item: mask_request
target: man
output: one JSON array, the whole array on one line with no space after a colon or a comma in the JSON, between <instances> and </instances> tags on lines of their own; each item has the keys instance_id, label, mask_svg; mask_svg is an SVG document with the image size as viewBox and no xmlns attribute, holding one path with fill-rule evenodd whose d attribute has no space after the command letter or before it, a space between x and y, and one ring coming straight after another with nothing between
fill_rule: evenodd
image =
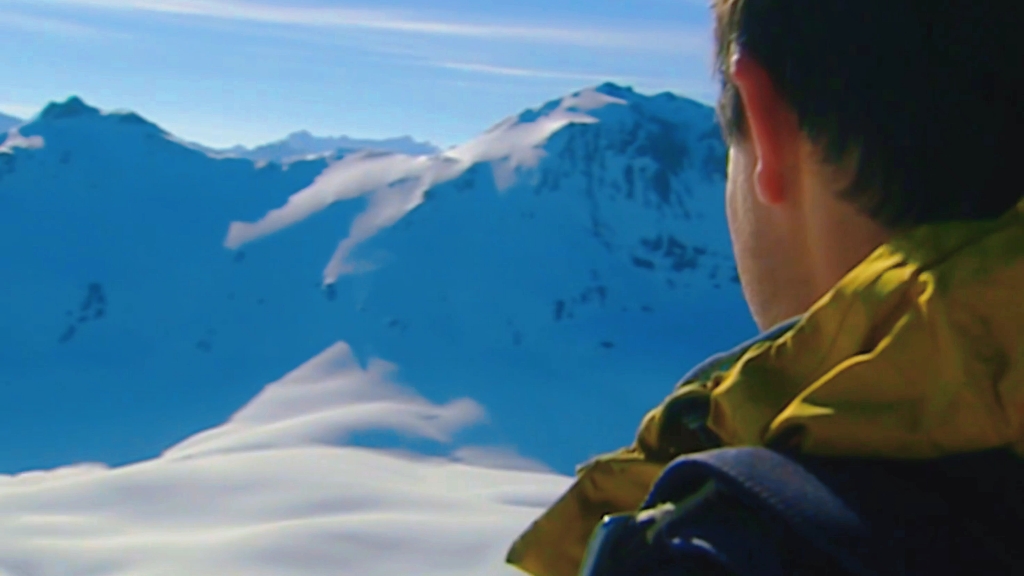
<instances>
[{"instance_id":1,"label":"man","mask_svg":"<svg viewBox=\"0 0 1024 576\"><path fill-rule=\"evenodd\" d=\"M587 554L586 573L605 574L983 573L970 568L991 567L991 574L1024 573L1012 530L1023 520L1024 448L1024 210L1017 143L1024 131L1024 18L1019 4L984 0L714 0L717 70L722 82L719 116L730 150L726 193L727 215L745 297L764 336L697 367L642 423L634 445L581 466L576 484L515 543L508 561L537 576L575 576ZM708 478L722 478L719 447L769 447L744 453L734 472L752 481L682 485L674 469L709 457ZM605 514L626 522L603 525L587 552L590 536ZM759 457L778 464L750 468Z\"/></svg>"}]
</instances>

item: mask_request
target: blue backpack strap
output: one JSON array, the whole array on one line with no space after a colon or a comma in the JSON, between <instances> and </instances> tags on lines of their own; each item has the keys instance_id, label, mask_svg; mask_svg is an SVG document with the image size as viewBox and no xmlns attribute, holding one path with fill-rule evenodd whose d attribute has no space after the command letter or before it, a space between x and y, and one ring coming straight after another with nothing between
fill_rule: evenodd
<instances>
[{"instance_id":1,"label":"blue backpack strap","mask_svg":"<svg viewBox=\"0 0 1024 576\"><path fill-rule=\"evenodd\" d=\"M664 472L656 483L643 507L650 508L663 503L678 500L709 480L751 508L761 511L785 523L802 542L810 545L815 551L832 559L847 575L872 576L880 573L872 565L884 552L872 540L869 528L854 510L816 475L794 460L772 449L756 447L739 447L710 450L678 458Z\"/></svg>"},{"instance_id":2,"label":"blue backpack strap","mask_svg":"<svg viewBox=\"0 0 1024 576\"><path fill-rule=\"evenodd\" d=\"M1020 545L1020 526L1024 526L1024 459L1004 448L921 461L815 457L787 454L767 448L726 448L682 456L671 463L653 487L642 512L608 517L596 531L584 563L583 576L788 576L807 575L920 576L992 574L1024 574L1024 549Z\"/></svg>"},{"instance_id":3,"label":"blue backpack strap","mask_svg":"<svg viewBox=\"0 0 1024 576\"><path fill-rule=\"evenodd\" d=\"M738 576L788 576L807 573L866 576L882 575L871 564L884 560L885 554L873 543L866 525L852 509L814 474L786 455L764 448L723 448L683 456L673 461L656 482L641 513L608 517L596 530L581 571L582 576L666 575L679 576L710 576L717 573Z\"/></svg>"}]
</instances>

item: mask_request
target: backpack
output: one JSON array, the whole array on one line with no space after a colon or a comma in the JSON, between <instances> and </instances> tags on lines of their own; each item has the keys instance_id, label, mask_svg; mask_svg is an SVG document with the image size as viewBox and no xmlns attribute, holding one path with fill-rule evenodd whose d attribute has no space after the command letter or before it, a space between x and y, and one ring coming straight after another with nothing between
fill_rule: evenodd
<instances>
[{"instance_id":1,"label":"backpack","mask_svg":"<svg viewBox=\"0 0 1024 576\"><path fill-rule=\"evenodd\" d=\"M920 461L810 457L764 447L718 448L674 459L659 478L639 513L607 516L595 531L581 567L580 576L872 576L1001 575L1024 574L1024 548L1020 541L1024 519L1024 460L1004 449Z\"/></svg>"}]
</instances>

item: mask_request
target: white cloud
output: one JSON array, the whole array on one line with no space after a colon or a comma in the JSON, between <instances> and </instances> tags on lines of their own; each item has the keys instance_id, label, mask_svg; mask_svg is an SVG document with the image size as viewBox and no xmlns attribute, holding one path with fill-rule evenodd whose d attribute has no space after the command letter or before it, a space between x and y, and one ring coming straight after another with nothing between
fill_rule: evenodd
<instances>
[{"instance_id":1,"label":"white cloud","mask_svg":"<svg viewBox=\"0 0 1024 576\"><path fill-rule=\"evenodd\" d=\"M62 36L81 37L98 37L104 34L101 30L78 23L55 18L24 14L6 10L0 21L0 29L11 29L32 32L36 32Z\"/></svg>"},{"instance_id":2,"label":"white cloud","mask_svg":"<svg viewBox=\"0 0 1024 576\"><path fill-rule=\"evenodd\" d=\"M45 143L42 137L38 135L26 137L22 136L17 127L5 133L0 133L3 138L0 138L0 154L7 153L12 153L15 148L34 149L43 148Z\"/></svg>"},{"instance_id":3,"label":"white cloud","mask_svg":"<svg viewBox=\"0 0 1024 576\"><path fill-rule=\"evenodd\" d=\"M132 38L131 34L93 26L74 21L69 18L60 18L35 14L21 13L5 8L3 15L0 19L0 30L10 30L51 35L66 39L97 41L121 40ZM33 109L27 116L34 114L39 109Z\"/></svg>"},{"instance_id":4,"label":"white cloud","mask_svg":"<svg viewBox=\"0 0 1024 576\"><path fill-rule=\"evenodd\" d=\"M448 458L402 456L377 450L331 445L322 433L380 427L445 441L453 431L482 418L482 409L469 399L438 406L390 380L394 367L376 360L362 368L346 344L339 343L267 388L222 426L184 441L154 460L117 468L88 464L0 477L0 573L54 576L69 574L153 576L186 575L308 576L328 574L450 576L512 576L518 572L502 563L509 544L572 481L504 449L462 448ZM344 406L372 407L361 415L337 410Z\"/></svg>"},{"instance_id":5,"label":"white cloud","mask_svg":"<svg viewBox=\"0 0 1024 576\"><path fill-rule=\"evenodd\" d=\"M435 182L442 181L455 173L452 160L370 152L349 155L331 166L315 179L311 185L291 196L283 207L271 211L255 223L234 222L230 226L224 246L233 249L292 225L337 202L370 195L369 207L352 225L346 247L357 244L394 222L420 202L424 191ZM340 272L324 280L331 282Z\"/></svg>"},{"instance_id":6,"label":"white cloud","mask_svg":"<svg viewBox=\"0 0 1024 576\"><path fill-rule=\"evenodd\" d=\"M243 2L239 0L33 0L35 4L70 5L130 11L140 11L283 25L329 28L351 28L403 33L464 37L488 40L500 40L598 47L650 49L666 52L706 52L705 32L698 30L663 29L623 30L541 25L515 25L436 20L422 17L407 12L315 6L278 5L267 3Z\"/></svg>"},{"instance_id":7,"label":"white cloud","mask_svg":"<svg viewBox=\"0 0 1024 576\"><path fill-rule=\"evenodd\" d=\"M354 432L385 430L441 442L449 442L455 432L484 420L487 414L480 405L469 399L458 399L443 405L433 404L413 391L394 383L396 366L373 358L364 370L346 343L339 342L276 382L268 386L223 425L196 435L165 451L164 457L173 458L295 446L343 444Z\"/></svg>"},{"instance_id":8,"label":"white cloud","mask_svg":"<svg viewBox=\"0 0 1024 576\"><path fill-rule=\"evenodd\" d=\"M430 66L465 72L517 77L575 80L590 82L616 81L621 82L667 82L663 79L647 78L634 76L610 74L593 74L568 72L527 68L498 66L485 64L461 62L431 62Z\"/></svg>"}]
</instances>

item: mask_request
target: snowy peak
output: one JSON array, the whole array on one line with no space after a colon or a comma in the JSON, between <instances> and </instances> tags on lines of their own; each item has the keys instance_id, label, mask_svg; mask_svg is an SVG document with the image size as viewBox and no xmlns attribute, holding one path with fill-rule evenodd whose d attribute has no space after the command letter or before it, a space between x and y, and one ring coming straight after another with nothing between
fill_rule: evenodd
<instances>
[{"instance_id":1,"label":"snowy peak","mask_svg":"<svg viewBox=\"0 0 1024 576\"><path fill-rule=\"evenodd\" d=\"M608 82L593 88L594 91L623 100L633 105L646 106L656 108L666 106L676 106L678 110L684 109L695 110L701 110L708 109L707 105L678 94L666 91L649 95L638 93L628 86L622 86Z\"/></svg>"},{"instance_id":2,"label":"snowy peak","mask_svg":"<svg viewBox=\"0 0 1024 576\"><path fill-rule=\"evenodd\" d=\"M108 123L112 127L122 125L139 127L161 135L168 135L163 129L134 112L126 110L118 110L106 112L88 104L78 96L72 96L63 102L51 102L31 121L22 128L25 133L34 133L37 129L47 126L62 125L68 121L98 121Z\"/></svg>"},{"instance_id":3,"label":"snowy peak","mask_svg":"<svg viewBox=\"0 0 1024 576\"><path fill-rule=\"evenodd\" d=\"M559 99L548 102L541 107L527 110L516 116L516 122L531 122L560 110L588 113L614 103L644 117L652 117L673 122L690 119L705 123L709 118L714 122L712 109L706 105L694 100L669 92L647 95L635 92L631 87L618 85L610 82L579 91Z\"/></svg>"},{"instance_id":4,"label":"snowy peak","mask_svg":"<svg viewBox=\"0 0 1024 576\"><path fill-rule=\"evenodd\" d=\"M642 178L661 201L667 201L670 196L682 194L691 197L695 181L677 182L675 178L686 172L704 182L721 183L724 177L726 151L714 110L699 102L667 92L649 96L637 93L630 88L608 83L580 91L507 119L464 148L499 148L502 142L515 144L507 147L512 157L537 156L552 157L548 164L564 177L589 173L615 156L626 162L620 167L622 184L631 198L637 181ZM617 184L602 177L594 176L608 185L598 186L609 191L618 188ZM476 154L478 158L501 158L501 154L493 152L489 154ZM521 150L524 146L535 147L534 154L526 154ZM637 176L646 171L647 177Z\"/></svg>"},{"instance_id":5,"label":"snowy peak","mask_svg":"<svg viewBox=\"0 0 1024 576\"><path fill-rule=\"evenodd\" d=\"M510 125L514 123L533 123L560 113L587 113L610 104L628 105L628 101L599 91L595 89L586 89L556 100L551 101L538 108L525 110L516 117L514 122L507 121L501 124Z\"/></svg>"},{"instance_id":6,"label":"snowy peak","mask_svg":"<svg viewBox=\"0 0 1024 576\"><path fill-rule=\"evenodd\" d=\"M631 86L622 86L609 82L607 82L592 89L593 90L611 97L619 99L631 104L651 106L653 102L671 102L693 107L702 108L706 106L688 98L667 91L652 95L648 95L637 93Z\"/></svg>"},{"instance_id":7,"label":"snowy peak","mask_svg":"<svg viewBox=\"0 0 1024 576\"><path fill-rule=\"evenodd\" d=\"M72 96L63 102L52 102L46 106L39 115L39 120L59 120L72 118L91 117L102 115L100 110L85 103L82 99L77 96Z\"/></svg>"}]
</instances>

